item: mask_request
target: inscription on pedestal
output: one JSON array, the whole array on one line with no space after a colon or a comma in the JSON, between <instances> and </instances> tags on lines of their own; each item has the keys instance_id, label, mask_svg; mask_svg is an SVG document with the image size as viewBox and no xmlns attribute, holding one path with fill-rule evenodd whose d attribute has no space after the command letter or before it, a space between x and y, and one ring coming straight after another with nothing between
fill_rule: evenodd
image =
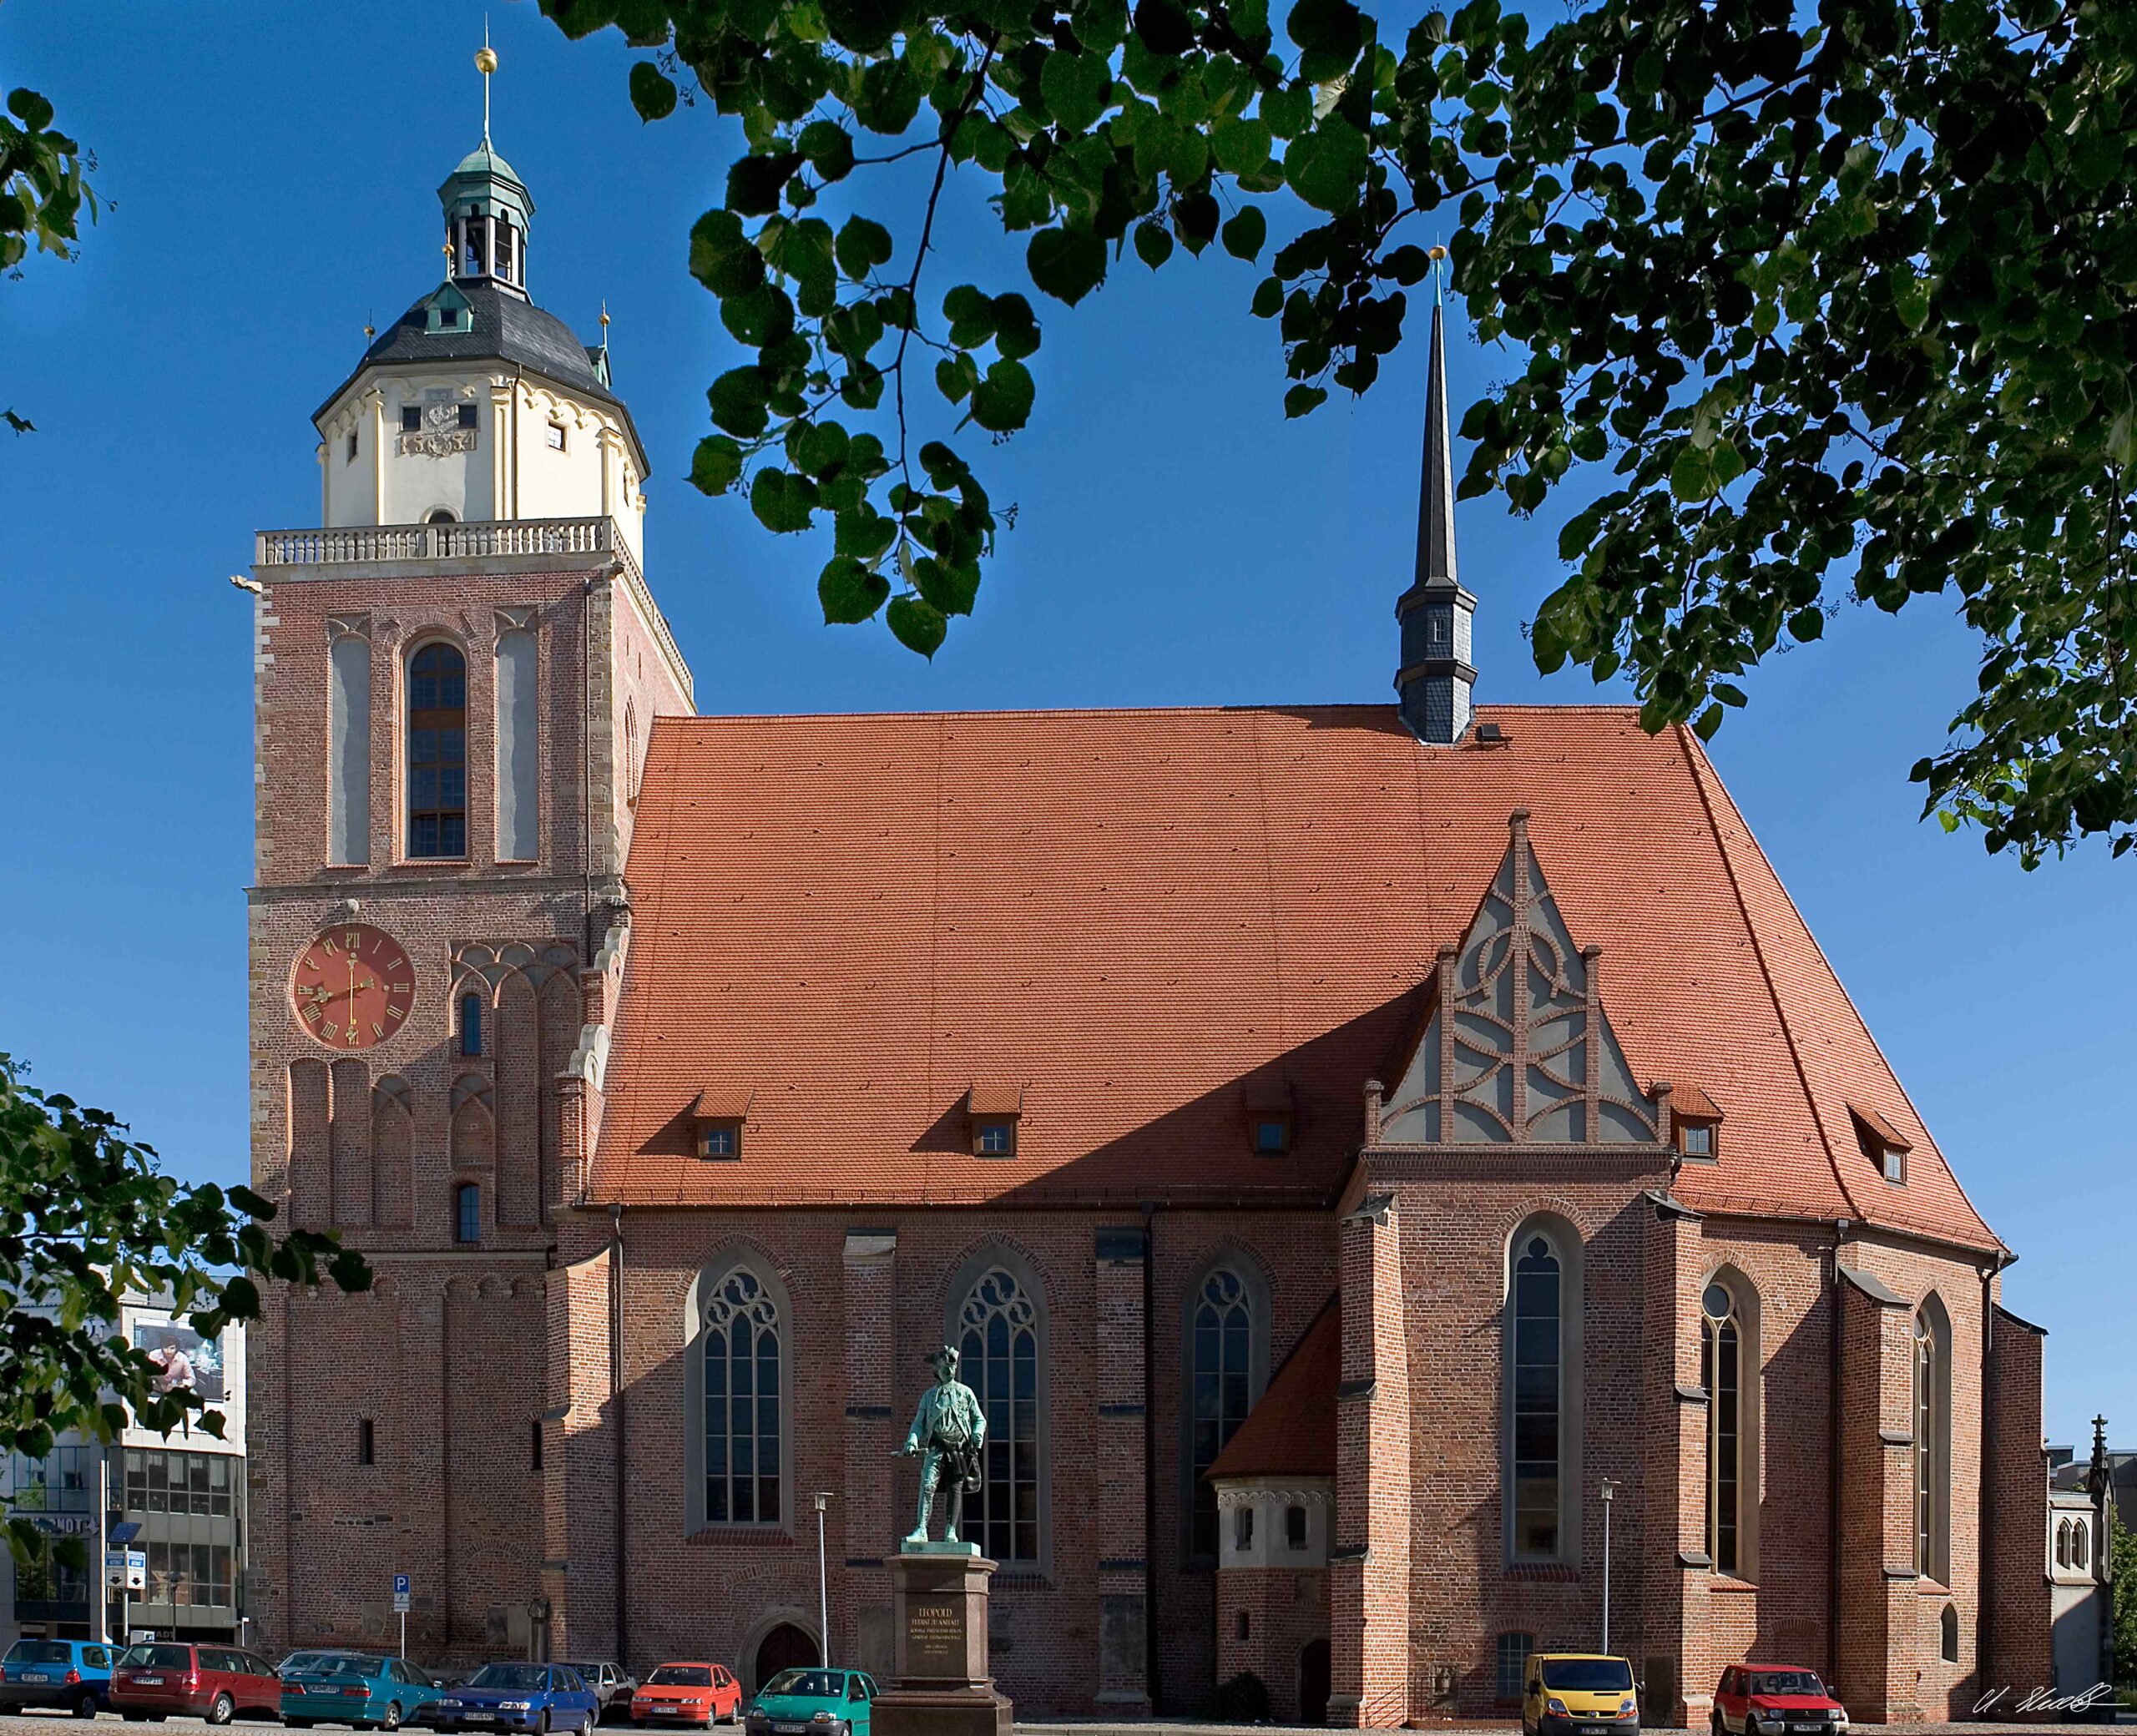
<instances>
[{"instance_id":1,"label":"inscription on pedestal","mask_svg":"<svg viewBox=\"0 0 2137 1736\"><path fill-rule=\"evenodd\" d=\"M968 1672L963 1602L914 1597L906 1602L907 1673L914 1677L964 1680Z\"/></svg>"}]
</instances>

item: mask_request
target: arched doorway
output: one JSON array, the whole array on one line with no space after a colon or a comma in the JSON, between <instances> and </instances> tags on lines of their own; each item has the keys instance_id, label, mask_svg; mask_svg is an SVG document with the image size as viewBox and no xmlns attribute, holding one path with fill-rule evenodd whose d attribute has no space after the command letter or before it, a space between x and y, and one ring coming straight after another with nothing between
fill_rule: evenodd
<instances>
[{"instance_id":1,"label":"arched doorway","mask_svg":"<svg viewBox=\"0 0 2137 1736\"><path fill-rule=\"evenodd\" d=\"M815 1665L821 1661L814 1637L795 1625L783 1622L773 1628L760 1642L755 1652L753 1690L760 1689L773 1676L787 1668Z\"/></svg>"},{"instance_id":2,"label":"arched doorway","mask_svg":"<svg viewBox=\"0 0 2137 1736\"><path fill-rule=\"evenodd\" d=\"M1326 1638L1310 1641L1301 1651L1298 1663L1301 1723L1316 1727L1326 1723L1331 1691L1331 1642Z\"/></svg>"}]
</instances>

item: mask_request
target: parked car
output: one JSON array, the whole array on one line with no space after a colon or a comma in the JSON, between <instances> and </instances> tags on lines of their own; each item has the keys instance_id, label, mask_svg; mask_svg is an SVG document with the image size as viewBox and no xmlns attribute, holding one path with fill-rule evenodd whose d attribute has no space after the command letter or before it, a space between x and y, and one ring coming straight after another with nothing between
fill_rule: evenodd
<instances>
[{"instance_id":1,"label":"parked car","mask_svg":"<svg viewBox=\"0 0 2137 1736\"><path fill-rule=\"evenodd\" d=\"M110 1703L111 1649L93 1641L64 1639L20 1639L0 1659L0 1710L19 1710L32 1707L62 1708L80 1718L93 1718Z\"/></svg>"},{"instance_id":2,"label":"parked car","mask_svg":"<svg viewBox=\"0 0 2137 1736\"><path fill-rule=\"evenodd\" d=\"M546 1735L552 1731L586 1732L600 1720L599 1698L574 1668L566 1665L527 1663L491 1663L476 1672L464 1685L444 1690L430 1705L427 1718L437 1730L454 1731L467 1728L530 1730Z\"/></svg>"},{"instance_id":3,"label":"parked car","mask_svg":"<svg viewBox=\"0 0 2137 1736\"><path fill-rule=\"evenodd\" d=\"M325 1722L357 1727L373 1724L386 1731L398 1730L404 1722L422 1720L441 1690L427 1673L404 1660L361 1653L337 1652L317 1654L302 1668L286 1669L282 1673L280 1710L284 1724L301 1730Z\"/></svg>"},{"instance_id":4,"label":"parked car","mask_svg":"<svg viewBox=\"0 0 2137 1736\"><path fill-rule=\"evenodd\" d=\"M338 1649L302 1649L289 1653L275 1667L279 1677L320 1668L323 1661L343 1655Z\"/></svg>"},{"instance_id":5,"label":"parked car","mask_svg":"<svg viewBox=\"0 0 2137 1736\"><path fill-rule=\"evenodd\" d=\"M161 1721L173 1712L202 1716L210 1724L227 1724L238 1715L272 1718L279 1714L280 1685L275 1668L261 1657L237 1648L177 1642L135 1645L119 1654L113 1674L109 1703L129 1721Z\"/></svg>"},{"instance_id":6,"label":"parked car","mask_svg":"<svg viewBox=\"0 0 2137 1736\"><path fill-rule=\"evenodd\" d=\"M629 1709L634 1725L726 1723L740 1719L741 1696L740 1683L725 1667L710 1663L669 1663L654 1668L635 1690Z\"/></svg>"},{"instance_id":7,"label":"parked car","mask_svg":"<svg viewBox=\"0 0 2137 1736\"><path fill-rule=\"evenodd\" d=\"M1521 1722L1527 1736L1627 1736L1639 1730L1638 1699L1631 1664L1623 1658L1599 1654L1538 1653L1530 1655L1525 1670Z\"/></svg>"},{"instance_id":8,"label":"parked car","mask_svg":"<svg viewBox=\"0 0 2137 1736\"><path fill-rule=\"evenodd\" d=\"M614 1715L628 1718L638 1683L615 1663L605 1660L598 1662L571 1662L569 1667L575 1669L599 1700L603 1722Z\"/></svg>"},{"instance_id":9,"label":"parked car","mask_svg":"<svg viewBox=\"0 0 2137 1736\"><path fill-rule=\"evenodd\" d=\"M1816 1672L1799 1666L1749 1663L1725 1669L1715 1692L1711 1721L1713 1736L1771 1736L1781 1731L1822 1732L1847 1728L1849 1719L1844 1707L1829 1693Z\"/></svg>"},{"instance_id":10,"label":"parked car","mask_svg":"<svg viewBox=\"0 0 2137 1736\"><path fill-rule=\"evenodd\" d=\"M750 1736L795 1736L795 1733L806 1733L806 1736L870 1736L871 1705L878 1690L871 1677L857 1670L806 1667L780 1672L758 1690L745 1715Z\"/></svg>"}]
</instances>

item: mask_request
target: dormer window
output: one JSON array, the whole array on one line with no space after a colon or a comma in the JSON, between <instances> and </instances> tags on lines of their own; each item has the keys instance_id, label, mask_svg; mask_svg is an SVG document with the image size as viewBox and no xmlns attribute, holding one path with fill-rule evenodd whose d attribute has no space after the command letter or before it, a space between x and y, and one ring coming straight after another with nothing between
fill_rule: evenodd
<instances>
[{"instance_id":1,"label":"dormer window","mask_svg":"<svg viewBox=\"0 0 2137 1736\"><path fill-rule=\"evenodd\" d=\"M1017 1133L1022 1111L1022 1085L991 1081L975 1082L967 1093L967 1112L970 1122L973 1154L996 1158L1013 1156L1017 1149Z\"/></svg>"},{"instance_id":2,"label":"dormer window","mask_svg":"<svg viewBox=\"0 0 2137 1736\"><path fill-rule=\"evenodd\" d=\"M742 1139L753 1095L749 1090L734 1088L710 1088L700 1093L689 1113L693 1128L694 1150L698 1158L710 1160L735 1160L742 1155Z\"/></svg>"},{"instance_id":3,"label":"dormer window","mask_svg":"<svg viewBox=\"0 0 2137 1736\"><path fill-rule=\"evenodd\" d=\"M474 403L463 401L457 406L457 426L465 430L472 430L477 427L477 407Z\"/></svg>"},{"instance_id":4,"label":"dormer window","mask_svg":"<svg viewBox=\"0 0 2137 1736\"><path fill-rule=\"evenodd\" d=\"M1855 1127L1859 1149L1887 1182L1895 1185L1907 1184L1907 1158L1912 1144L1885 1116L1875 1110L1852 1103L1847 1106Z\"/></svg>"},{"instance_id":5,"label":"dormer window","mask_svg":"<svg viewBox=\"0 0 2137 1736\"><path fill-rule=\"evenodd\" d=\"M1262 1080L1244 1088L1241 1098L1249 1151L1258 1156L1281 1156L1293 1148L1296 1120L1295 1095L1288 1082L1281 1080Z\"/></svg>"},{"instance_id":6,"label":"dormer window","mask_svg":"<svg viewBox=\"0 0 2137 1736\"><path fill-rule=\"evenodd\" d=\"M422 418L420 406L408 405L401 409L401 429L405 433L421 432Z\"/></svg>"},{"instance_id":7,"label":"dormer window","mask_svg":"<svg viewBox=\"0 0 2137 1736\"><path fill-rule=\"evenodd\" d=\"M1695 1083L1675 1087L1671 1093L1670 1111L1676 1145L1682 1158L1686 1161L1712 1162L1717 1158L1719 1127L1724 1118L1721 1108ZM1654 1089L1662 1088L1659 1082Z\"/></svg>"}]
</instances>

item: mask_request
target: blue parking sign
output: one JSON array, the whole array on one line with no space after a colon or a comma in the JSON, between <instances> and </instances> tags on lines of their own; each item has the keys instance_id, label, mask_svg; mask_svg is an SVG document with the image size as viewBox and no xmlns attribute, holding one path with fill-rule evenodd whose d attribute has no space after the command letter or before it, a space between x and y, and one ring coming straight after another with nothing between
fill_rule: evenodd
<instances>
[{"instance_id":1,"label":"blue parking sign","mask_svg":"<svg viewBox=\"0 0 2137 1736\"><path fill-rule=\"evenodd\" d=\"M406 1573L397 1573L392 1576L393 1599L397 1612L405 1612L409 1608L411 1585L410 1576Z\"/></svg>"}]
</instances>

